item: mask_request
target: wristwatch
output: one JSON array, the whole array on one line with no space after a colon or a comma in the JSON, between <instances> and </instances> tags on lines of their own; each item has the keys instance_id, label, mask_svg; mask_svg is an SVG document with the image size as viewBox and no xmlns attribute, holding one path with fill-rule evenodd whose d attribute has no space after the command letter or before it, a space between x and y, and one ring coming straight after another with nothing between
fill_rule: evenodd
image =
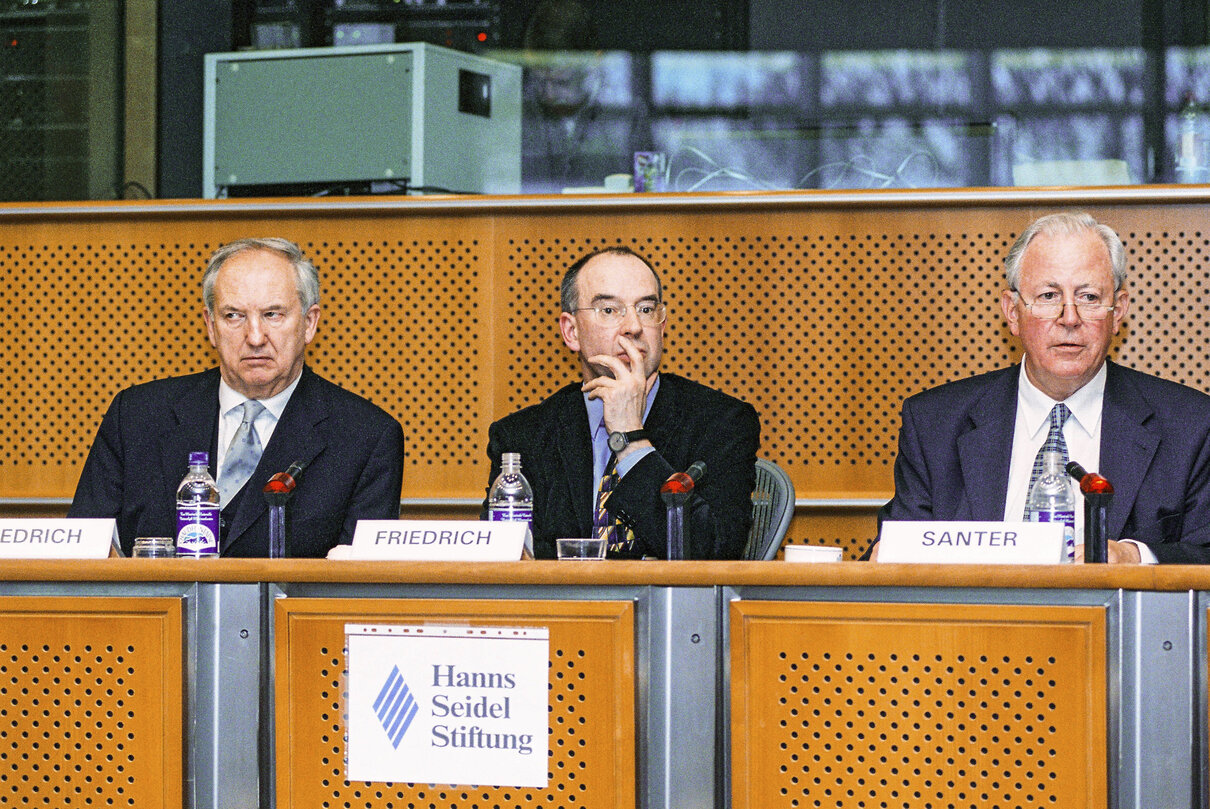
<instances>
[{"instance_id":1,"label":"wristwatch","mask_svg":"<svg viewBox=\"0 0 1210 809\"><path fill-rule=\"evenodd\" d=\"M613 453L618 453L622 451L630 444L637 441L644 440L648 438L647 432L643 429L627 432L616 431L609 434L608 441L608 446Z\"/></svg>"}]
</instances>

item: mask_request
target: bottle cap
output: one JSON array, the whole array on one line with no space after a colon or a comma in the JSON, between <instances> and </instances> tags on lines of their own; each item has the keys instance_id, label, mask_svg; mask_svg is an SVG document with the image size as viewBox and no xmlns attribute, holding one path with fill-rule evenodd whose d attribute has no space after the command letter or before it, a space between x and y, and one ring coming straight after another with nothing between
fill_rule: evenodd
<instances>
[{"instance_id":1,"label":"bottle cap","mask_svg":"<svg viewBox=\"0 0 1210 809\"><path fill-rule=\"evenodd\" d=\"M199 452L189 452L189 465L194 466L199 465L204 466L208 466L209 454L206 450Z\"/></svg>"}]
</instances>

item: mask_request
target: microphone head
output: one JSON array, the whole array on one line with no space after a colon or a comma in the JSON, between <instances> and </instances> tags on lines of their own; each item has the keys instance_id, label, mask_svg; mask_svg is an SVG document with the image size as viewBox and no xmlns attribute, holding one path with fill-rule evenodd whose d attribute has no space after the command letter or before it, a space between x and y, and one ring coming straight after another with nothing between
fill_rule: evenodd
<instances>
[{"instance_id":1,"label":"microphone head","mask_svg":"<svg viewBox=\"0 0 1210 809\"><path fill-rule=\"evenodd\" d=\"M265 485L263 491L266 494L287 495L292 493L296 485L294 478L287 473L283 472L274 474Z\"/></svg>"},{"instance_id":2,"label":"microphone head","mask_svg":"<svg viewBox=\"0 0 1210 809\"><path fill-rule=\"evenodd\" d=\"M1070 476L1079 482L1081 493L1085 495L1095 494L1104 495L1112 495L1114 490L1109 481L1098 473L1086 471L1081 465L1074 461L1070 461L1066 466L1066 470Z\"/></svg>"},{"instance_id":3,"label":"microphone head","mask_svg":"<svg viewBox=\"0 0 1210 809\"><path fill-rule=\"evenodd\" d=\"M1080 488L1082 493L1086 495L1112 495L1114 491L1113 487L1107 479L1096 473L1090 473L1081 481Z\"/></svg>"},{"instance_id":4,"label":"microphone head","mask_svg":"<svg viewBox=\"0 0 1210 809\"><path fill-rule=\"evenodd\" d=\"M267 495L287 495L292 494L297 484L297 479L301 474L306 465L301 462L293 462L285 472L277 473L271 477L263 489L263 493Z\"/></svg>"},{"instance_id":5,"label":"microphone head","mask_svg":"<svg viewBox=\"0 0 1210 809\"><path fill-rule=\"evenodd\" d=\"M672 474L660 488L660 494L687 495L692 492L696 484L705 474L705 464L701 461L697 461L690 466L686 472L677 472Z\"/></svg>"}]
</instances>

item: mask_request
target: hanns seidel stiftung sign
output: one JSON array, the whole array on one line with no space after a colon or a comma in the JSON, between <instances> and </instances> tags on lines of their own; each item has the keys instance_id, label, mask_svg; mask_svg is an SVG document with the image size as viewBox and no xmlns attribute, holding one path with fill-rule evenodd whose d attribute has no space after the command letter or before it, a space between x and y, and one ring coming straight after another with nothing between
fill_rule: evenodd
<instances>
[{"instance_id":1,"label":"hanns seidel stiftung sign","mask_svg":"<svg viewBox=\"0 0 1210 809\"><path fill-rule=\"evenodd\" d=\"M349 697L348 710L348 780L492 786L547 787L549 636L544 627L509 627L346 625Z\"/></svg>"}]
</instances>

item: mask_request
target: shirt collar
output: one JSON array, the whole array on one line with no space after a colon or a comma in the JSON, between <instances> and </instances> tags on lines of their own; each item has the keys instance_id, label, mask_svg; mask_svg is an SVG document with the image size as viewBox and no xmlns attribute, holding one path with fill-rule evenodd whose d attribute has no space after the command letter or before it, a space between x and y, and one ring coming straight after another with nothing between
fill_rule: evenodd
<instances>
[{"instance_id":1,"label":"shirt collar","mask_svg":"<svg viewBox=\"0 0 1210 809\"><path fill-rule=\"evenodd\" d=\"M257 400L272 414L275 421L279 420L288 402L301 379L301 373L287 388L275 395L266 399ZM225 381L220 379L219 392L219 410L220 416L228 414L233 408L241 406L249 398L231 388Z\"/></svg>"},{"instance_id":2,"label":"shirt collar","mask_svg":"<svg viewBox=\"0 0 1210 809\"><path fill-rule=\"evenodd\" d=\"M1107 375L1107 365L1104 362L1091 380L1064 401L1071 414L1069 420L1073 419L1090 437L1095 435L1101 416L1103 399ZM1023 360L1020 366L1020 379L1018 389L1018 407L1029 435L1036 438L1044 429L1048 429L1050 411L1057 402L1042 392L1029 381Z\"/></svg>"},{"instance_id":3,"label":"shirt collar","mask_svg":"<svg viewBox=\"0 0 1210 809\"><path fill-rule=\"evenodd\" d=\"M602 428L604 404L602 400L594 398L590 399L587 394L583 394L588 416L590 437L595 435ZM660 378L658 374L647 396L643 416L643 420L645 424L660 384Z\"/></svg>"}]
</instances>

